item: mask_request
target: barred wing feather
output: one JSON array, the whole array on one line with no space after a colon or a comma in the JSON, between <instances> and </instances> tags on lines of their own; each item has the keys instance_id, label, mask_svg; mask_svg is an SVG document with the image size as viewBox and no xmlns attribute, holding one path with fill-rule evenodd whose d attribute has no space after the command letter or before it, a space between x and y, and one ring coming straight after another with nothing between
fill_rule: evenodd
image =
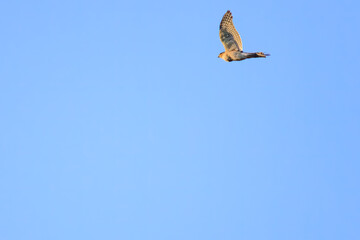
<instances>
[{"instance_id":1,"label":"barred wing feather","mask_svg":"<svg viewBox=\"0 0 360 240\"><path fill-rule=\"evenodd\" d=\"M219 32L221 42L223 43L226 52L227 51L243 51L242 40L233 23L233 17L230 11L227 11L223 17L221 22L220 25L220 34Z\"/></svg>"}]
</instances>

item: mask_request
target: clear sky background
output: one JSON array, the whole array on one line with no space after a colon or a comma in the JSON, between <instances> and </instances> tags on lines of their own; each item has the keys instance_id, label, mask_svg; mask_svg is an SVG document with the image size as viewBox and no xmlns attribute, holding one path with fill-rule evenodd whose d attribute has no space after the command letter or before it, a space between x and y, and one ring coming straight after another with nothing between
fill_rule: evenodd
<instances>
[{"instance_id":1,"label":"clear sky background","mask_svg":"<svg viewBox=\"0 0 360 240\"><path fill-rule=\"evenodd\" d=\"M0 236L0 240L77 240L81 239L132 240L279 240L360 239L360 95L359 2L354 0L274 1L96 1L1 1L0 6ZM235 25L242 37L245 51L261 51L272 54L269 58L227 63L216 57L224 50L218 35L219 21L227 10L232 10Z\"/></svg>"}]
</instances>

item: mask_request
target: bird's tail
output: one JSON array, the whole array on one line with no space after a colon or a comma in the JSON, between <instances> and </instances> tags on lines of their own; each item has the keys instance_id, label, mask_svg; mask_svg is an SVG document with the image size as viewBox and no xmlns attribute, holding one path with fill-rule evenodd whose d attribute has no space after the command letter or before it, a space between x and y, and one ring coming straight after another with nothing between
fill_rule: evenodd
<instances>
[{"instance_id":1,"label":"bird's tail","mask_svg":"<svg viewBox=\"0 0 360 240\"><path fill-rule=\"evenodd\" d=\"M270 56L270 54L265 54L262 52L258 52L254 53L243 53L246 57L247 58L257 58L261 57L266 58L266 56Z\"/></svg>"},{"instance_id":2,"label":"bird's tail","mask_svg":"<svg viewBox=\"0 0 360 240\"><path fill-rule=\"evenodd\" d=\"M266 56L270 56L270 54L266 54L262 52L258 52L254 54L256 54L256 57L262 57L266 58Z\"/></svg>"}]
</instances>

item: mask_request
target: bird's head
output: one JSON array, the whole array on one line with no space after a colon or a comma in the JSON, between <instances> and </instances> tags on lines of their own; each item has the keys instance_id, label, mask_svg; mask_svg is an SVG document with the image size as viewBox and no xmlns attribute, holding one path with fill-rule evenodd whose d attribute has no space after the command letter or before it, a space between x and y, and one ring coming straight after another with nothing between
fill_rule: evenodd
<instances>
[{"instance_id":1,"label":"bird's head","mask_svg":"<svg viewBox=\"0 0 360 240\"><path fill-rule=\"evenodd\" d=\"M224 52L223 52L219 54L218 57L219 58L223 58L223 55L226 53Z\"/></svg>"}]
</instances>

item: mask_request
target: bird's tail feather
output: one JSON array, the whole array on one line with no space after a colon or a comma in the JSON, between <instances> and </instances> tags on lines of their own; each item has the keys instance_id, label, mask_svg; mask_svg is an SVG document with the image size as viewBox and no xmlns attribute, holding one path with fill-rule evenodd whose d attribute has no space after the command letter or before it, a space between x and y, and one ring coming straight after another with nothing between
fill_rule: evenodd
<instances>
[{"instance_id":1,"label":"bird's tail feather","mask_svg":"<svg viewBox=\"0 0 360 240\"><path fill-rule=\"evenodd\" d=\"M254 54L256 54L256 57L264 57L265 59L266 56L270 56L270 54L266 54L262 52L258 52Z\"/></svg>"},{"instance_id":2,"label":"bird's tail feather","mask_svg":"<svg viewBox=\"0 0 360 240\"><path fill-rule=\"evenodd\" d=\"M244 54L246 58L257 58L261 57L266 58L266 56L270 56L270 54L265 54L262 52L256 52L254 53L243 53L243 56Z\"/></svg>"}]
</instances>

